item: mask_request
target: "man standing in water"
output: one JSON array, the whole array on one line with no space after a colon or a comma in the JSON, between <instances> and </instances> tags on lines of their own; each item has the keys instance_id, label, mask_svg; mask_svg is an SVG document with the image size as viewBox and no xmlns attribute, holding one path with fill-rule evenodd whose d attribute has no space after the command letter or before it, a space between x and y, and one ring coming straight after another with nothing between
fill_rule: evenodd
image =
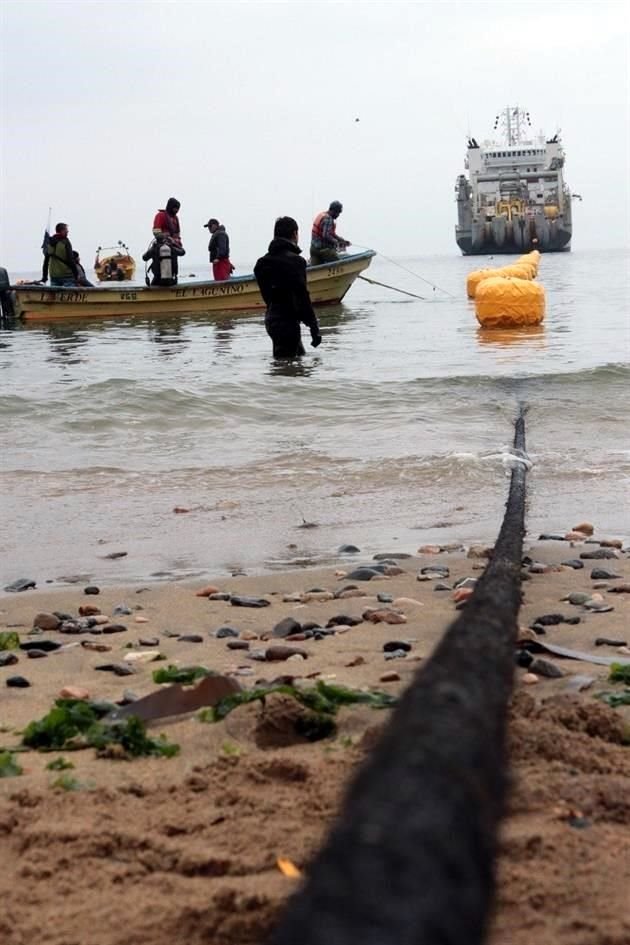
<instances>
[{"instance_id":1,"label":"man standing in water","mask_svg":"<svg viewBox=\"0 0 630 945\"><path fill-rule=\"evenodd\" d=\"M338 259L338 251L352 245L348 241L336 235L336 222L343 209L342 204L338 201L332 201L327 212L323 211L316 216L312 228L310 254L312 265L324 264Z\"/></svg>"},{"instance_id":2,"label":"man standing in water","mask_svg":"<svg viewBox=\"0 0 630 945\"><path fill-rule=\"evenodd\" d=\"M181 239L179 219L177 215L180 208L180 203L176 198L170 197L166 204L166 208L158 211L153 222L153 234L155 238L164 237L170 239L176 246L181 247L182 243Z\"/></svg>"},{"instance_id":3,"label":"man standing in water","mask_svg":"<svg viewBox=\"0 0 630 945\"><path fill-rule=\"evenodd\" d=\"M267 307L265 327L273 343L273 355L277 358L291 358L303 355L305 351L301 339L300 323L304 323L310 330L313 348L319 346L322 340L317 318L313 309L306 282L306 261L300 256L301 251L298 245L298 224L292 217L280 217L275 221L274 234L267 254L259 259L254 268L254 274Z\"/></svg>"},{"instance_id":4,"label":"man standing in water","mask_svg":"<svg viewBox=\"0 0 630 945\"><path fill-rule=\"evenodd\" d=\"M72 246L68 238L68 226L64 223L58 223L55 228L55 234L47 241L42 273L42 282L46 282L50 273L50 282L52 287L76 286L80 278L74 258Z\"/></svg>"},{"instance_id":5,"label":"man standing in water","mask_svg":"<svg viewBox=\"0 0 630 945\"><path fill-rule=\"evenodd\" d=\"M215 281L224 281L229 279L234 268L230 261L230 250L229 237L223 225L215 218L210 218L204 226L208 228L211 235L208 247L210 261L213 271L213 277Z\"/></svg>"}]
</instances>

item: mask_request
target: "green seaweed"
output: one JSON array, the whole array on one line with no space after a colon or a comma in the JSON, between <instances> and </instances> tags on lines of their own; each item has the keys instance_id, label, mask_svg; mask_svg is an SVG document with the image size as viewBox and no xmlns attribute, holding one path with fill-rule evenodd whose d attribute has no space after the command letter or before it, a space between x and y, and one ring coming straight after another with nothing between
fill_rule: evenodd
<instances>
[{"instance_id":1,"label":"green seaweed","mask_svg":"<svg viewBox=\"0 0 630 945\"><path fill-rule=\"evenodd\" d=\"M30 723L24 731L22 740L23 744L31 748L47 750L61 749L72 747L69 743L74 739L87 735L91 727L97 723L100 717L97 709L88 702L80 700L58 699L48 714L41 719Z\"/></svg>"},{"instance_id":2,"label":"green seaweed","mask_svg":"<svg viewBox=\"0 0 630 945\"><path fill-rule=\"evenodd\" d=\"M74 768L74 764L66 759L62 756L59 757L50 762L46 766L47 770L56 771L62 771Z\"/></svg>"},{"instance_id":3,"label":"green seaweed","mask_svg":"<svg viewBox=\"0 0 630 945\"><path fill-rule=\"evenodd\" d=\"M170 666L153 671L152 676L153 680L156 684L167 683L172 683L191 684L209 675L213 675L212 671L200 666L180 667L169 665Z\"/></svg>"},{"instance_id":4,"label":"green seaweed","mask_svg":"<svg viewBox=\"0 0 630 945\"><path fill-rule=\"evenodd\" d=\"M614 682L621 682L630 685L630 663L623 664L621 663L612 663L610 667L609 681Z\"/></svg>"},{"instance_id":5,"label":"green seaweed","mask_svg":"<svg viewBox=\"0 0 630 945\"><path fill-rule=\"evenodd\" d=\"M384 708L393 707L397 702L396 697L380 691L370 692L359 691L319 681L314 688L304 689L288 684L260 687L231 694L220 700L215 706L201 710L198 716L200 721L214 723L222 720L237 707L256 701L264 702L267 696L277 693L290 696L311 711L312 715L297 722L300 733L311 740L322 738L334 733L335 727L332 718L341 706L360 704L365 704L375 708Z\"/></svg>"},{"instance_id":6,"label":"green seaweed","mask_svg":"<svg viewBox=\"0 0 630 945\"><path fill-rule=\"evenodd\" d=\"M39 750L70 750L92 746L102 753L108 746L120 745L125 756L135 757L149 755L171 757L179 752L179 746L168 742L164 736L154 739L147 736L145 723L133 715L122 721L110 723L102 719L104 707L79 700L59 699L46 716L39 720L29 723L23 734L23 745Z\"/></svg>"},{"instance_id":7,"label":"green seaweed","mask_svg":"<svg viewBox=\"0 0 630 945\"><path fill-rule=\"evenodd\" d=\"M5 778L18 776L23 773L23 768L16 762L14 755L11 751L0 751L0 778Z\"/></svg>"},{"instance_id":8,"label":"green seaweed","mask_svg":"<svg viewBox=\"0 0 630 945\"><path fill-rule=\"evenodd\" d=\"M178 754L180 749L179 745L169 742L164 735L160 735L156 740L146 735L146 724L135 716L130 716L126 720L109 724L100 723L91 730L90 737L90 744L101 751L114 744L120 745L126 754L135 757L151 755L166 757L173 757Z\"/></svg>"},{"instance_id":9,"label":"green seaweed","mask_svg":"<svg viewBox=\"0 0 630 945\"><path fill-rule=\"evenodd\" d=\"M6 632L0 632L0 651L19 649L20 644L20 639L18 633L11 631Z\"/></svg>"},{"instance_id":10,"label":"green seaweed","mask_svg":"<svg viewBox=\"0 0 630 945\"><path fill-rule=\"evenodd\" d=\"M601 701L614 708L625 705L630 705L630 688L626 688L622 691L610 691L598 693L597 698Z\"/></svg>"},{"instance_id":11,"label":"green seaweed","mask_svg":"<svg viewBox=\"0 0 630 945\"><path fill-rule=\"evenodd\" d=\"M83 786L79 780L69 773L64 773L51 782L51 787L68 791L73 791L80 790Z\"/></svg>"}]
</instances>

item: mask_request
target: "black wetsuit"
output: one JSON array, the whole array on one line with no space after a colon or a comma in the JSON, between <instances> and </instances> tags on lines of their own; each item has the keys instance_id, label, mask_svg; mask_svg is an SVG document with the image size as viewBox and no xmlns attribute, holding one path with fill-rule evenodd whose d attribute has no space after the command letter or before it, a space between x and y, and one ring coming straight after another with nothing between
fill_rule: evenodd
<instances>
[{"instance_id":1,"label":"black wetsuit","mask_svg":"<svg viewBox=\"0 0 630 945\"><path fill-rule=\"evenodd\" d=\"M273 343L273 353L275 357L286 358L295 357L305 353L301 339L300 322L309 327L315 348L321 341L318 321L309 296L306 279L306 261L300 256L301 250L296 244L286 238L276 238L270 243L268 253L258 260L254 268L254 273L267 308L265 327Z\"/></svg>"}]
</instances>

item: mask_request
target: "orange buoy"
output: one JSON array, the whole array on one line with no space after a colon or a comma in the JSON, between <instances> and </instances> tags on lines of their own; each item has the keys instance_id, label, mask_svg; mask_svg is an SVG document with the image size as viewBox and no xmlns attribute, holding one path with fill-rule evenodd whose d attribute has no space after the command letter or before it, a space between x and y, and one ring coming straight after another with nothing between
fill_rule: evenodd
<instances>
[{"instance_id":1,"label":"orange buoy","mask_svg":"<svg viewBox=\"0 0 630 945\"><path fill-rule=\"evenodd\" d=\"M497 271L496 269L488 268L489 269L475 270L468 274L466 284L468 298L472 299L475 298L476 289L479 283L484 279L490 277L495 276Z\"/></svg>"},{"instance_id":2,"label":"orange buoy","mask_svg":"<svg viewBox=\"0 0 630 945\"><path fill-rule=\"evenodd\" d=\"M531 280L500 276L493 278L486 278L478 285L475 296L475 311L478 322L485 328L504 328L537 325L542 322L545 312L545 292L542 286Z\"/></svg>"},{"instance_id":3,"label":"orange buoy","mask_svg":"<svg viewBox=\"0 0 630 945\"><path fill-rule=\"evenodd\" d=\"M503 276L511 276L523 279L533 279L535 274L530 266L526 264L522 265L518 264L513 264L511 265L507 265L496 270L495 274Z\"/></svg>"}]
</instances>

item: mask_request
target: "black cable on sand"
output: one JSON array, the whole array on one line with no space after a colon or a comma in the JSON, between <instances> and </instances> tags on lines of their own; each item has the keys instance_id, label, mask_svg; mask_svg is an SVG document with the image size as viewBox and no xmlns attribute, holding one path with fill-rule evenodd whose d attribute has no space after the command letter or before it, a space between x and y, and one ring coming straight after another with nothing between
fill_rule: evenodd
<instances>
[{"instance_id":1,"label":"black cable on sand","mask_svg":"<svg viewBox=\"0 0 630 945\"><path fill-rule=\"evenodd\" d=\"M507 707L513 685L515 640L520 599L520 578L526 490L525 429L522 409L515 425L515 457L506 512L492 558L471 598L402 698L381 739L349 789L336 825L309 869L305 887L292 897L269 945L477 945L483 941L493 900L498 827L503 814L508 781L506 753Z\"/></svg>"}]
</instances>

